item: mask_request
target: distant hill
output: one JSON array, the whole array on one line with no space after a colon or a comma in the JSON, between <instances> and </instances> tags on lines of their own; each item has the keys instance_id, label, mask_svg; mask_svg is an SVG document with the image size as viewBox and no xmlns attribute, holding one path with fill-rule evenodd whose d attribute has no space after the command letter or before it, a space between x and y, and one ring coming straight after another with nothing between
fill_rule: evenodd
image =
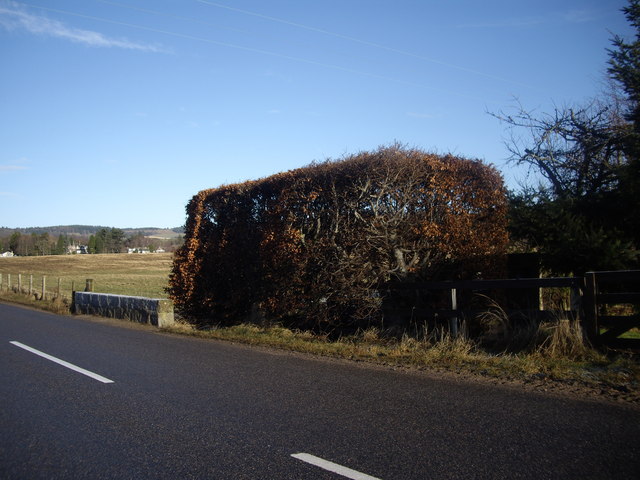
<instances>
[{"instance_id":1,"label":"distant hill","mask_svg":"<svg viewBox=\"0 0 640 480\"><path fill-rule=\"evenodd\" d=\"M184 227L178 227L170 229L164 229L152 227L148 227L146 228L142 228L122 229L127 236L140 235L151 238L168 239L180 237L184 235Z\"/></svg>"},{"instance_id":2,"label":"distant hill","mask_svg":"<svg viewBox=\"0 0 640 480\"><path fill-rule=\"evenodd\" d=\"M74 236L87 236L94 235L99 231L104 228L108 229L112 227L85 225L68 225L64 226L33 227L23 228L16 228L0 227L0 237L4 237L9 236L15 232L23 234L39 234L48 233L53 236L63 235ZM170 229L165 229L154 227L144 227L140 228L121 228L127 236L141 235L148 237L162 239L168 239L180 237L184 234L184 227L178 227Z\"/></svg>"}]
</instances>

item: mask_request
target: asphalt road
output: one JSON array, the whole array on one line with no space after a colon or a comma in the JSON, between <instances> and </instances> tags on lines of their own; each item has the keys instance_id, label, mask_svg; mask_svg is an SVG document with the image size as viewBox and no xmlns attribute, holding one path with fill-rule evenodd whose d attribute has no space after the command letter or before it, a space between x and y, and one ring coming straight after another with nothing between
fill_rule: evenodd
<instances>
[{"instance_id":1,"label":"asphalt road","mask_svg":"<svg viewBox=\"0 0 640 480\"><path fill-rule=\"evenodd\" d=\"M132 328L118 323L60 316L0 304L0 479L106 478L111 479L376 479L567 479L640 478L640 409L548 396L512 389L440 379L354 364L159 333L149 328Z\"/></svg>"}]
</instances>

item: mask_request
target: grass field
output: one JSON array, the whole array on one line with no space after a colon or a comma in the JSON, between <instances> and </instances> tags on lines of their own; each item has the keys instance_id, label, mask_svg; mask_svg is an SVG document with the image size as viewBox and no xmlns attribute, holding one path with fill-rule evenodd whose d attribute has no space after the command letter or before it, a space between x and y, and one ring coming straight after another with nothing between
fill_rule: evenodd
<instances>
[{"instance_id":1,"label":"grass field","mask_svg":"<svg viewBox=\"0 0 640 480\"><path fill-rule=\"evenodd\" d=\"M46 291L56 292L60 281L61 296L70 297L72 290L84 290L87 279L93 279L93 292L108 293L156 298L167 298L166 289L172 262L172 253L156 254L59 255L35 257L0 257L0 274L2 274L3 289L7 290L9 273L11 277L11 283L14 287L18 285L18 274L22 275L22 288L29 288L30 276L33 275L33 287L35 291L42 291L42 277L46 275Z\"/></svg>"}]
</instances>

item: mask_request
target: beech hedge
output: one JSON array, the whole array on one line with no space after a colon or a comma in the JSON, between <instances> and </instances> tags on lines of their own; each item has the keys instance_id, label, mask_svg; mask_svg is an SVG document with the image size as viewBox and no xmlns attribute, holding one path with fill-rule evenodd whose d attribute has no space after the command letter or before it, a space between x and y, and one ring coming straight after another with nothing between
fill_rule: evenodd
<instances>
[{"instance_id":1,"label":"beech hedge","mask_svg":"<svg viewBox=\"0 0 640 480\"><path fill-rule=\"evenodd\" d=\"M508 240L506 230L506 195L501 176L496 169L481 162L449 155L437 155L395 145L346 157L337 161L330 160L257 180L200 191L188 203L184 246L175 253L168 291L177 311L196 324L234 324L242 322L282 322L297 328L330 331L359 327L385 325L385 284L390 281L411 281L445 279L494 278L501 275Z\"/></svg>"}]
</instances>

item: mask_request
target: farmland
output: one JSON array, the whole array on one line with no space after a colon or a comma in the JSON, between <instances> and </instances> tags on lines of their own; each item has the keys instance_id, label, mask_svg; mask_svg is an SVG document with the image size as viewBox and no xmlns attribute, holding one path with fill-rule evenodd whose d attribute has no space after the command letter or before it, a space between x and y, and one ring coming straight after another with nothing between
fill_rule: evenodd
<instances>
[{"instance_id":1,"label":"farmland","mask_svg":"<svg viewBox=\"0 0 640 480\"><path fill-rule=\"evenodd\" d=\"M7 274L11 275L12 286L18 286L18 275L22 274L22 286L28 288L31 274L35 291L41 289L43 275L46 276L46 290L54 293L58 287L58 279L60 279L60 294L70 298L72 290L83 290L87 279L94 279L94 292L141 296L156 298L168 298L165 291L172 263L172 253L154 254L51 255L53 256L17 257L0 258L0 273L3 277L3 289L7 287Z\"/></svg>"}]
</instances>

